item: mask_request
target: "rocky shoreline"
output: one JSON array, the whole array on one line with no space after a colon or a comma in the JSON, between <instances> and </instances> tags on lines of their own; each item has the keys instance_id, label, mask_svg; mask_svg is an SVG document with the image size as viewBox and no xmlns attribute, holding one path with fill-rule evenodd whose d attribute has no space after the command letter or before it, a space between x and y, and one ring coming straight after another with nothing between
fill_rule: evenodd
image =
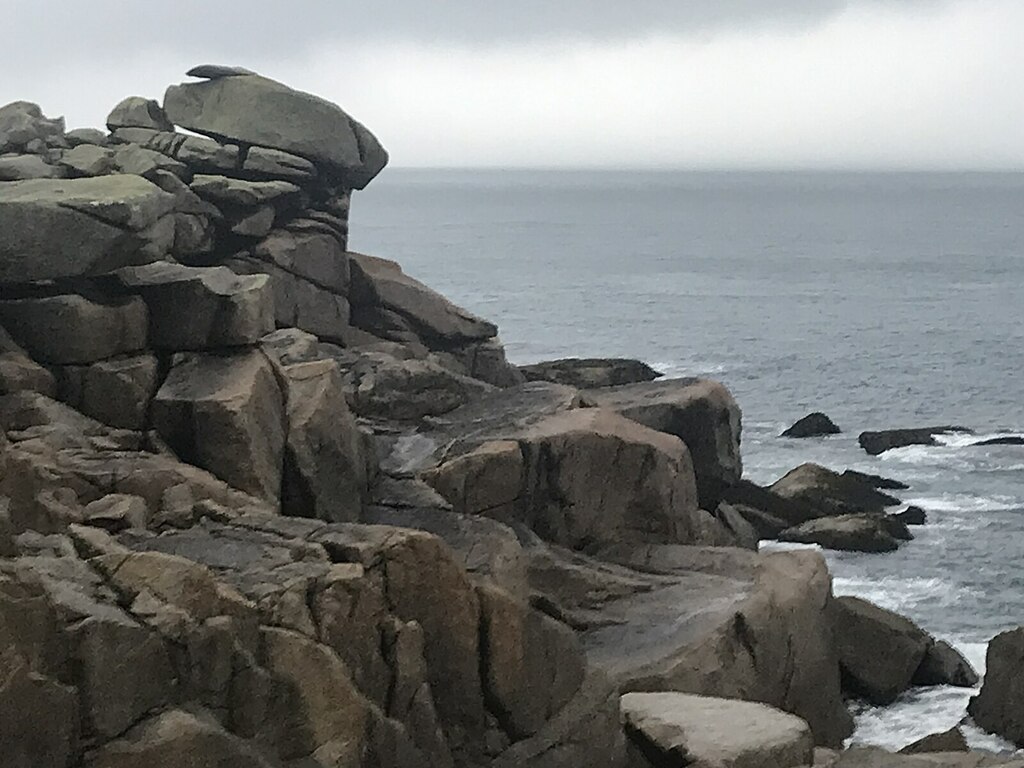
<instances>
[{"instance_id":1,"label":"rocky shoreline","mask_svg":"<svg viewBox=\"0 0 1024 768\"><path fill-rule=\"evenodd\" d=\"M924 758L840 747L852 731L849 696L885 704L913 685L976 685L977 677L963 657L904 618L863 601L833 597L826 562L814 551L758 553L766 537L885 552L910 535L885 479L803 464L766 489L742 479L740 408L723 384L705 379L665 379L637 360L562 360L518 368L507 361L494 324L457 307L388 260L348 251L350 199L386 166L388 155L372 132L335 105L236 67L200 66L158 102L134 96L113 107L106 131L67 129L28 101L0 107L0 750L5 768L173 766L480 766L509 767L982 765L979 754ZM1010 633L992 643L988 670L1001 670L970 706L976 722L1021 744L1020 638ZM955 427L868 438L868 452ZM805 434L830 434L836 425L813 419ZM948 734L914 751L959 744Z\"/></svg>"}]
</instances>

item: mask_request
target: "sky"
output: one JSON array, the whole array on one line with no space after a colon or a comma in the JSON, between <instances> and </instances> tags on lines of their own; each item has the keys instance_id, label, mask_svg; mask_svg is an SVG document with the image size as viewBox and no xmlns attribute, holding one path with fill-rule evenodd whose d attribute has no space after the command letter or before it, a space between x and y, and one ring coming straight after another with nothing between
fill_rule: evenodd
<instances>
[{"instance_id":1,"label":"sky","mask_svg":"<svg viewBox=\"0 0 1024 768\"><path fill-rule=\"evenodd\" d=\"M158 98L196 63L242 65L338 103L376 133L398 166L764 169L1024 170L1024 0L515 0L246 0L187 0L158 4L143 0L100 0L42 8L35 0L0 0L5 62L0 70L0 104L20 98L38 102L50 116L65 115L69 127L100 126L111 107L127 94Z\"/></svg>"}]
</instances>

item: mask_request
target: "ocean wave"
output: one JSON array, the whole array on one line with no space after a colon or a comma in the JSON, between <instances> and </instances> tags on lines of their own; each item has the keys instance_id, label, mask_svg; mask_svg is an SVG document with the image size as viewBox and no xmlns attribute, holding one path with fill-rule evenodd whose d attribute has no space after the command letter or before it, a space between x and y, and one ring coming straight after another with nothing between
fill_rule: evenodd
<instances>
[{"instance_id":1,"label":"ocean wave","mask_svg":"<svg viewBox=\"0 0 1024 768\"><path fill-rule=\"evenodd\" d=\"M846 595L860 597L883 607L903 614L916 612L918 605L933 608L937 606L954 606L965 601L976 600L982 596L981 592L965 585L934 577L894 577L868 578L852 576L835 576L833 580L833 592L838 596Z\"/></svg>"},{"instance_id":2,"label":"ocean wave","mask_svg":"<svg viewBox=\"0 0 1024 768\"><path fill-rule=\"evenodd\" d=\"M1006 431L1004 432L980 433L946 433L934 435L935 441L944 447L962 448L963 447L985 447L983 446L975 446L976 443L989 440L1010 437L1021 437L1020 431Z\"/></svg>"},{"instance_id":3,"label":"ocean wave","mask_svg":"<svg viewBox=\"0 0 1024 768\"><path fill-rule=\"evenodd\" d=\"M651 362L650 366L655 370L663 374L664 379L674 379L698 376L715 375L725 373L727 369L725 365L708 361L695 360L691 361L662 362L664 361Z\"/></svg>"},{"instance_id":4,"label":"ocean wave","mask_svg":"<svg viewBox=\"0 0 1024 768\"><path fill-rule=\"evenodd\" d=\"M926 511L954 513L974 513L1012 511L1024 508L1024 503L1021 499L1003 495L983 496L960 493L944 493L937 495L925 495L905 499L905 504L923 507Z\"/></svg>"}]
</instances>

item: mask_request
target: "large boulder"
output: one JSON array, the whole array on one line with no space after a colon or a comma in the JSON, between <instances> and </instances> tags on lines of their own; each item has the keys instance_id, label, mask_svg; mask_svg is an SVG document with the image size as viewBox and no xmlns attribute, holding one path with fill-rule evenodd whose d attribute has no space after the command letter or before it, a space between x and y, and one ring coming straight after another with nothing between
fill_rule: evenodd
<instances>
[{"instance_id":1,"label":"large boulder","mask_svg":"<svg viewBox=\"0 0 1024 768\"><path fill-rule=\"evenodd\" d=\"M1024 626L997 635L989 643L986 658L986 674L980 693L969 701L968 711L976 724L988 732L997 734L1019 746L1024 748Z\"/></svg>"},{"instance_id":2,"label":"large boulder","mask_svg":"<svg viewBox=\"0 0 1024 768\"><path fill-rule=\"evenodd\" d=\"M947 685L971 688L977 685L980 679L977 673L963 655L947 642L942 640L937 640L929 648L913 678L913 684L922 686Z\"/></svg>"},{"instance_id":3,"label":"large boulder","mask_svg":"<svg viewBox=\"0 0 1024 768\"><path fill-rule=\"evenodd\" d=\"M12 336L35 360L56 365L82 365L125 354L137 353L146 347L149 320L146 305L136 297L105 298L94 300L78 294L60 294L51 296L32 297L0 301L0 320Z\"/></svg>"},{"instance_id":4,"label":"large boulder","mask_svg":"<svg viewBox=\"0 0 1024 768\"><path fill-rule=\"evenodd\" d=\"M152 420L154 428L181 458L210 471L236 488L272 501L280 496L285 437L284 399L271 364L259 350L221 355L181 353L175 357L171 370L153 401Z\"/></svg>"},{"instance_id":5,"label":"large boulder","mask_svg":"<svg viewBox=\"0 0 1024 768\"><path fill-rule=\"evenodd\" d=\"M105 359L87 366L63 366L57 369L59 398L86 415L111 426L141 431L147 427L150 403L159 383L159 364L157 358L149 353Z\"/></svg>"},{"instance_id":6,"label":"large boulder","mask_svg":"<svg viewBox=\"0 0 1024 768\"><path fill-rule=\"evenodd\" d=\"M816 437L840 433L841 431L827 415L821 412L813 412L800 419L782 433L780 437L801 438Z\"/></svg>"},{"instance_id":7,"label":"large boulder","mask_svg":"<svg viewBox=\"0 0 1024 768\"><path fill-rule=\"evenodd\" d=\"M268 277L264 275L240 276L225 267L189 267L167 262L160 262L144 266L121 269L117 277L127 289L139 294L149 308L150 344L154 348L174 351L201 350L254 344L274 328L274 305Z\"/></svg>"},{"instance_id":8,"label":"large boulder","mask_svg":"<svg viewBox=\"0 0 1024 768\"><path fill-rule=\"evenodd\" d=\"M613 386L652 381L662 375L645 363L638 360L617 358L568 358L541 362L518 367L528 381L546 381L586 389Z\"/></svg>"},{"instance_id":9,"label":"large boulder","mask_svg":"<svg viewBox=\"0 0 1024 768\"><path fill-rule=\"evenodd\" d=\"M203 82L181 84L167 88L163 109L174 124L214 138L282 150L325 165L352 188L363 189L387 163L388 155L369 131L334 104L267 78L253 74L214 77Z\"/></svg>"},{"instance_id":10,"label":"large boulder","mask_svg":"<svg viewBox=\"0 0 1024 768\"><path fill-rule=\"evenodd\" d=\"M691 765L709 768L792 768L812 764L814 743L808 724L799 718L763 704L670 692L628 693L620 700L626 734L651 765Z\"/></svg>"},{"instance_id":11,"label":"large boulder","mask_svg":"<svg viewBox=\"0 0 1024 768\"><path fill-rule=\"evenodd\" d=\"M172 211L175 198L143 178L132 175L113 175L101 177L63 180L33 180L0 185L0 229L4 234L0 241L0 282L27 282L105 273L120 267L151 262L169 251L173 241L173 217L166 216Z\"/></svg>"},{"instance_id":12,"label":"large boulder","mask_svg":"<svg viewBox=\"0 0 1024 768\"><path fill-rule=\"evenodd\" d=\"M915 445L933 446L938 444L934 435L953 433L971 433L967 428L949 425L929 427L875 431L866 431L861 433L858 438L859 445L868 453L872 455L878 455L891 449Z\"/></svg>"},{"instance_id":13,"label":"large boulder","mask_svg":"<svg viewBox=\"0 0 1024 768\"><path fill-rule=\"evenodd\" d=\"M0 326L0 395L26 390L31 390L52 397L56 390L56 383L51 372L31 359L19 345L10 336L2 326Z\"/></svg>"},{"instance_id":14,"label":"large boulder","mask_svg":"<svg viewBox=\"0 0 1024 768\"><path fill-rule=\"evenodd\" d=\"M901 524L895 520L887 520L884 515L854 514L815 519L781 531L777 537L780 541L808 544L816 544L830 550L876 553L895 551L899 546L899 539L892 535L891 526Z\"/></svg>"},{"instance_id":15,"label":"large boulder","mask_svg":"<svg viewBox=\"0 0 1024 768\"><path fill-rule=\"evenodd\" d=\"M859 598L841 597L833 601L830 615L834 628L845 689L878 705L890 704L901 693L909 688L932 643L931 637L908 619Z\"/></svg>"},{"instance_id":16,"label":"large boulder","mask_svg":"<svg viewBox=\"0 0 1024 768\"><path fill-rule=\"evenodd\" d=\"M711 380L691 378L629 385L586 391L583 398L589 404L612 409L624 416L647 427L676 436L685 443L693 459L701 506L713 510L721 499L722 489L739 481L742 473L740 450L741 412L733 397L723 385Z\"/></svg>"},{"instance_id":17,"label":"large boulder","mask_svg":"<svg viewBox=\"0 0 1024 768\"><path fill-rule=\"evenodd\" d=\"M686 446L677 438L645 428L606 409L590 408L565 411L548 417L505 439L486 441L474 449L451 458L422 476L462 514L485 514L505 522L522 522L547 540L573 548L595 550L624 541L663 541L684 543L700 541L702 517L711 517L698 509L692 464Z\"/></svg>"},{"instance_id":18,"label":"large boulder","mask_svg":"<svg viewBox=\"0 0 1024 768\"><path fill-rule=\"evenodd\" d=\"M816 509L818 516L838 515L865 512L882 512L886 507L898 505L900 500L876 490L872 484L853 475L842 475L822 466L812 463L805 463L794 469L770 486L771 491L782 498L799 502Z\"/></svg>"},{"instance_id":19,"label":"large boulder","mask_svg":"<svg viewBox=\"0 0 1024 768\"><path fill-rule=\"evenodd\" d=\"M142 97L132 96L124 99L113 108L106 120L107 127L112 132L125 127L137 127L170 132L173 128L157 101Z\"/></svg>"}]
</instances>

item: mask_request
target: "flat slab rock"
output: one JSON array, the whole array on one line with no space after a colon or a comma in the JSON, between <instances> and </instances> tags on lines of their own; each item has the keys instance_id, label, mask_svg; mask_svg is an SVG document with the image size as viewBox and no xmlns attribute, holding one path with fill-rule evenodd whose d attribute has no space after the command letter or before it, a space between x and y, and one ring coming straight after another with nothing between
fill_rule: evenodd
<instances>
[{"instance_id":1,"label":"flat slab rock","mask_svg":"<svg viewBox=\"0 0 1024 768\"><path fill-rule=\"evenodd\" d=\"M657 693L629 693L620 698L621 711L628 735L654 765L685 765L694 768L786 768L809 765L813 762L813 741L809 725L799 718L759 703L670 692Z\"/></svg>"}]
</instances>

